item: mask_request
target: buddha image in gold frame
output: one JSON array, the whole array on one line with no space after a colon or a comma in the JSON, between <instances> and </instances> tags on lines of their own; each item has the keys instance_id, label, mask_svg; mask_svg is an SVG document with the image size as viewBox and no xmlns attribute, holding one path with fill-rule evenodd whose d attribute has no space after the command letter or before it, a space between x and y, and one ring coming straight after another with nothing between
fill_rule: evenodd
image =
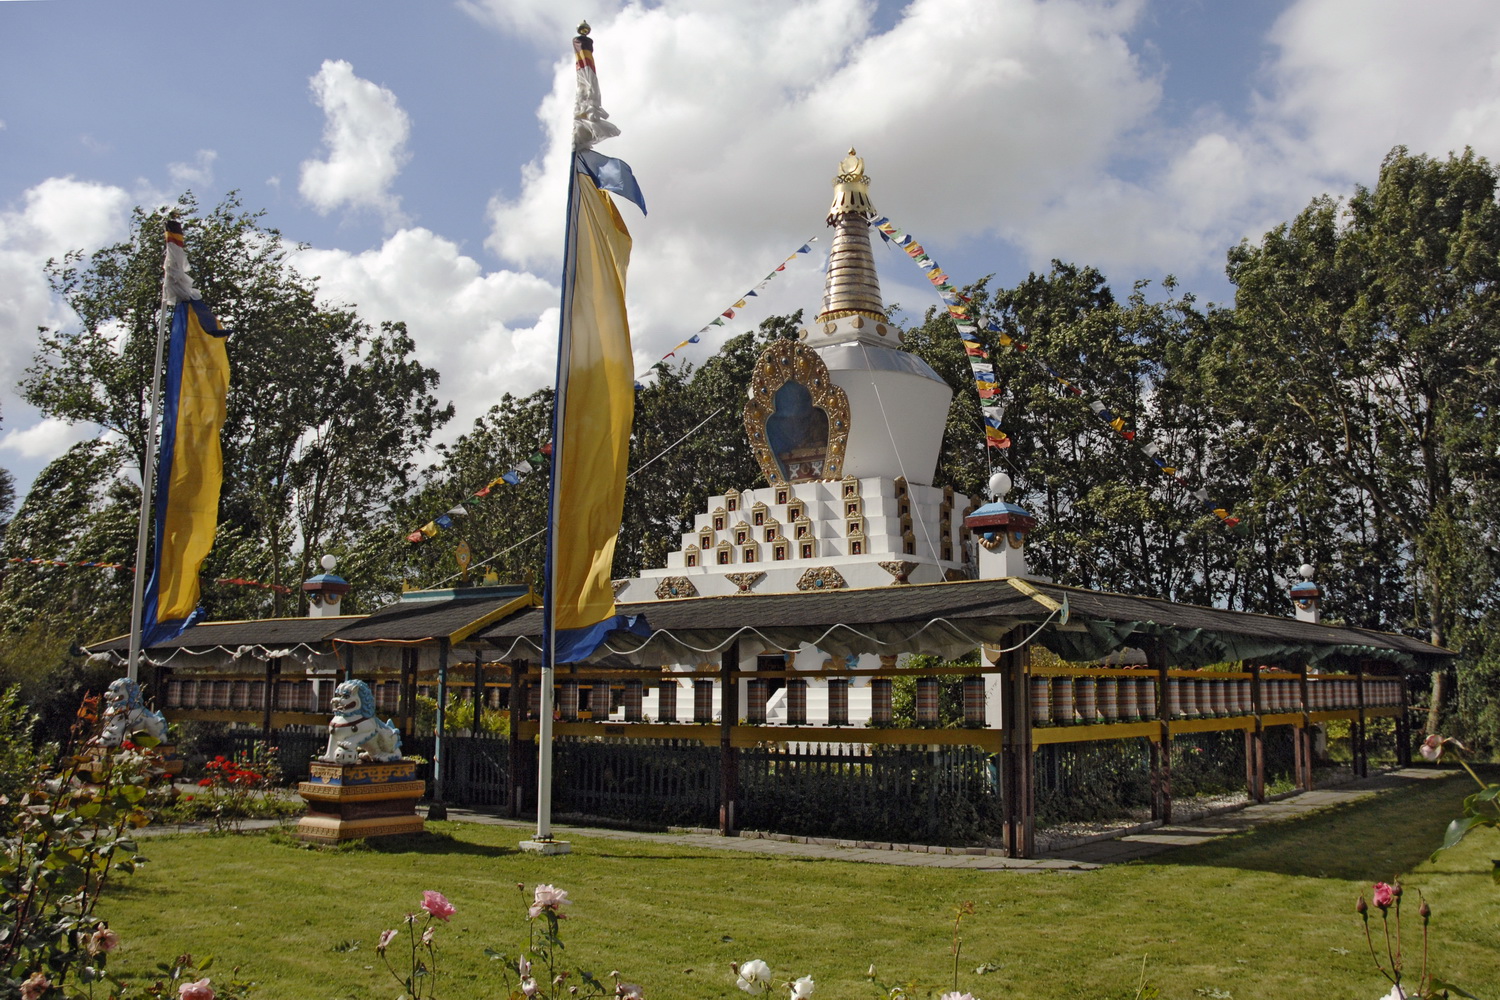
<instances>
[{"instance_id":1,"label":"buddha image in gold frame","mask_svg":"<svg viewBox=\"0 0 1500 1000\"><path fill-rule=\"evenodd\" d=\"M815 351L796 341L781 340L764 349L751 376L750 399L744 410L746 432L754 454L768 482L775 484L841 479L849 428L849 405L846 393L833 383L825 365Z\"/></svg>"}]
</instances>

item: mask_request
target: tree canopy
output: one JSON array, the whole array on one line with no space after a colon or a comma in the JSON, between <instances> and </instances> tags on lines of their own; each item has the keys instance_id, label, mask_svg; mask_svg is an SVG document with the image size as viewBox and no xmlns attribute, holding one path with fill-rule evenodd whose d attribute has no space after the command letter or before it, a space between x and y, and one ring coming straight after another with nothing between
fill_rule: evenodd
<instances>
[{"instance_id":1,"label":"tree canopy","mask_svg":"<svg viewBox=\"0 0 1500 1000\"><path fill-rule=\"evenodd\" d=\"M316 282L292 269L280 233L265 227L233 195L204 215L188 195L175 207L184 227L194 283L227 331L232 384L222 439L225 469L217 540L203 571L205 577L250 579L293 592L324 550L341 550L356 532L416 485L419 452L453 412L434 395L438 374L413 359L415 346L401 323L372 327L350 309L317 301ZM142 463L151 457L147 426L161 276L163 214L136 209L129 239L89 255L73 254L48 266L52 287L78 315L77 326L40 330L37 352L20 385L23 397L48 417L101 427L103 435L75 447L44 469L12 522L6 549L40 558L131 564ZM129 573L66 571L9 574L0 597L11 625L42 621L97 634L122 625L128 616ZM211 616L232 617L299 612L300 598L276 589L208 585L202 599Z\"/></svg>"}]
</instances>

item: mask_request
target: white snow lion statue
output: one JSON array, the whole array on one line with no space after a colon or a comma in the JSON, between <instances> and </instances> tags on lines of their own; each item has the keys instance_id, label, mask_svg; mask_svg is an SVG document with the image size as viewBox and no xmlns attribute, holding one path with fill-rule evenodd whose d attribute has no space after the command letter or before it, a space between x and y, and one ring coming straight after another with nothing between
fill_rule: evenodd
<instances>
[{"instance_id":1,"label":"white snow lion statue","mask_svg":"<svg viewBox=\"0 0 1500 1000\"><path fill-rule=\"evenodd\" d=\"M337 685L331 698L330 709L334 713L329 725L329 740L321 761L342 764L397 761L401 759L400 733L389 721L381 722L376 715L374 696L368 684L359 680L348 680Z\"/></svg>"},{"instance_id":2,"label":"white snow lion statue","mask_svg":"<svg viewBox=\"0 0 1500 1000\"><path fill-rule=\"evenodd\" d=\"M103 714L103 727L96 741L99 745L112 747L121 745L131 734L144 731L159 742L165 738L167 726L166 718L160 713L146 708L138 681L123 676L110 683L105 694L106 709Z\"/></svg>"}]
</instances>

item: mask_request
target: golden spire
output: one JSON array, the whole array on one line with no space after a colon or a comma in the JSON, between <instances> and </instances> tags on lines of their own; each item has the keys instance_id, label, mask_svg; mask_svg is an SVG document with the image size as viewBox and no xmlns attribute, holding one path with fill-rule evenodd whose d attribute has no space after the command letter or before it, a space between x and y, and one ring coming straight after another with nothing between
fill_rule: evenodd
<instances>
[{"instance_id":1,"label":"golden spire","mask_svg":"<svg viewBox=\"0 0 1500 1000\"><path fill-rule=\"evenodd\" d=\"M835 230L826 279L822 311L816 322L825 323L850 315L866 316L883 324L887 322L870 244L869 224L876 213L868 192L869 177L864 174L864 160L852 148L840 164L840 172L834 180L834 197L826 222Z\"/></svg>"}]
</instances>

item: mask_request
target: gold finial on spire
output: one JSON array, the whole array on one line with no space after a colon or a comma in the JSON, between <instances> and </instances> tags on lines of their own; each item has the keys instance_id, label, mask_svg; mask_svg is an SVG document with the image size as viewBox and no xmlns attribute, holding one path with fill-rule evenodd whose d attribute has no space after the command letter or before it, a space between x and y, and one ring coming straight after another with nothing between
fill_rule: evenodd
<instances>
[{"instance_id":1,"label":"gold finial on spire","mask_svg":"<svg viewBox=\"0 0 1500 1000\"><path fill-rule=\"evenodd\" d=\"M851 146L846 157L841 161L838 174L834 180L835 195L827 220L828 225L833 226L837 217L844 214L855 213L869 218L876 214L868 192L869 178L864 172L864 161Z\"/></svg>"},{"instance_id":2,"label":"gold finial on spire","mask_svg":"<svg viewBox=\"0 0 1500 1000\"><path fill-rule=\"evenodd\" d=\"M870 221L877 215L867 190L871 179L864 173L864 161L851 147L834 180L834 198L826 222L835 229L825 284L823 307L816 321L824 326L824 334L833 335L836 331L829 324L843 317L859 316L874 320L883 334L886 318L870 244ZM862 321L853 324L854 330L862 329Z\"/></svg>"},{"instance_id":3,"label":"gold finial on spire","mask_svg":"<svg viewBox=\"0 0 1500 1000\"><path fill-rule=\"evenodd\" d=\"M587 36L591 33L591 28L587 21L581 21L578 26L577 30L577 34L581 36Z\"/></svg>"}]
</instances>

